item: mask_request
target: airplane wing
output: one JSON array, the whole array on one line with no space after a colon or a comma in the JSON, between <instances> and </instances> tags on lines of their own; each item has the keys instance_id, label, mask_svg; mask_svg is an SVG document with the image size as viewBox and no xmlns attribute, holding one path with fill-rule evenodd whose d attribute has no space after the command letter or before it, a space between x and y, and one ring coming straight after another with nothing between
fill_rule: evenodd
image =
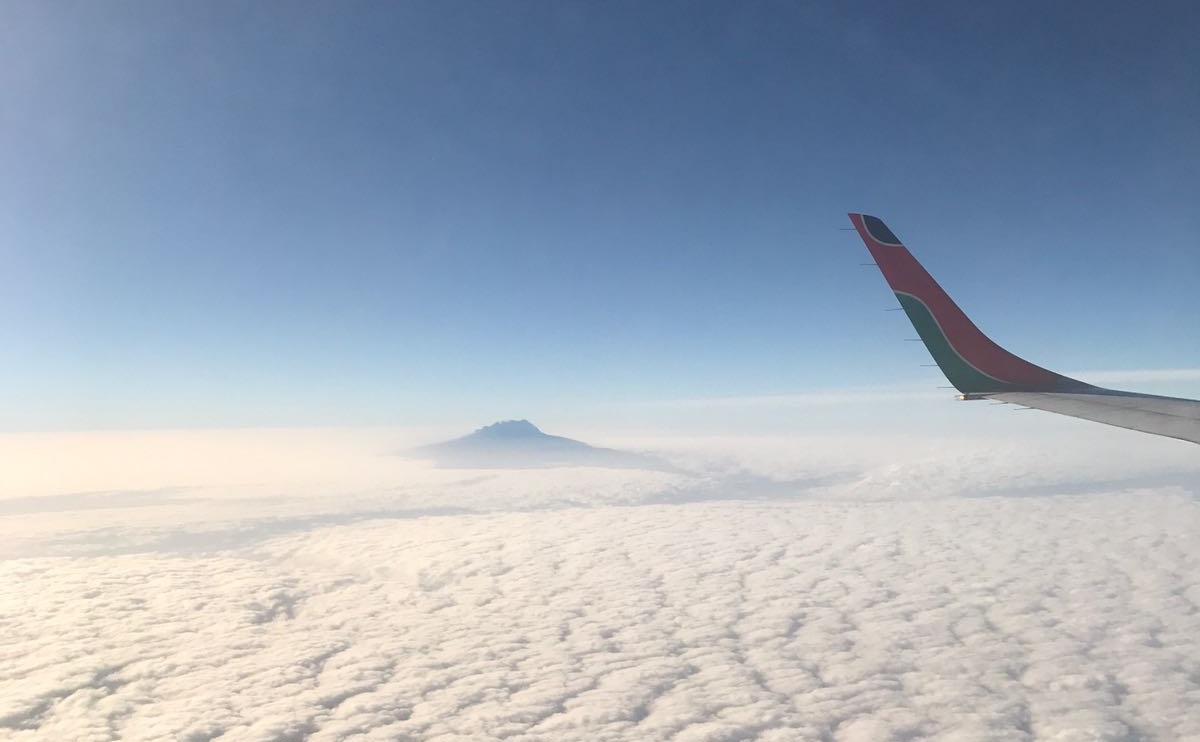
<instances>
[{"instance_id":1,"label":"airplane wing","mask_svg":"<svg viewBox=\"0 0 1200 742\"><path fill-rule=\"evenodd\" d=\"M879 218L851 212L850 218L921 339L946 377L964 400L992 399L1130 429L1200 443L1200 400L1173 398L1100 388L1037 366L1003 349L979 330Z\"/></svg>"}]
</instances>

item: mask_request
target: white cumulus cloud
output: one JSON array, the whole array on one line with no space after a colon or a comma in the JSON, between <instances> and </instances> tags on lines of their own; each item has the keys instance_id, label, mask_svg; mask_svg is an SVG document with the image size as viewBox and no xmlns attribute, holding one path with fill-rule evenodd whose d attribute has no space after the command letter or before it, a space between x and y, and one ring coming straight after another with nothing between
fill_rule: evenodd
<instances>
[{"instance_id":1,"label":"white cumulus cloud","mask_svg":"<svg viewBox=\"0 0 1200 742\"><path fill-rule=\"evenodd\" d=\"M154 476L127 470L98 490L66 490L30 475L0 499L5 535L21 537L0 562L0 739L6 740L875 740L1200 739L1200 469L1190 448L1151 438L1024 441L809 438L625 441L670 457L690 473L581 469L455 472L422 467L390 457L387 437L338 435L325 449L308 437L306 480L241 461L222 479L195 461L169 471L158 457ZM241 434L205 445L206 456L232 456L247 445ZM290 433L264 449L285 461ZM116 457L122 445L90 443Z\"/></svg>"}]
</instances>

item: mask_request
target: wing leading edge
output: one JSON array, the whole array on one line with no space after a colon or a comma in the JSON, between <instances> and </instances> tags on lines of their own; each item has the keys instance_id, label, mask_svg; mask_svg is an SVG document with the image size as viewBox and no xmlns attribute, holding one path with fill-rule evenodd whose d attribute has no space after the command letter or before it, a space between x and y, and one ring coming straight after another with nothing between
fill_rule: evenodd
<instances>
[{"instance_id":1,"label":"wing leading edge","mask_svg":"<svg viewBox=\"0 0 1200 742\"><path fill-rule=\"evenodd\" d=\"M927 272L887 226L877 217L851 212L850 219L928 350L951 384L961 392L960 399L992 399L1148 433L1200 443L1200 401L1120 391L1093 386L1032 364L1002 348L980 331Z\"/></svg>"}]
</instances>

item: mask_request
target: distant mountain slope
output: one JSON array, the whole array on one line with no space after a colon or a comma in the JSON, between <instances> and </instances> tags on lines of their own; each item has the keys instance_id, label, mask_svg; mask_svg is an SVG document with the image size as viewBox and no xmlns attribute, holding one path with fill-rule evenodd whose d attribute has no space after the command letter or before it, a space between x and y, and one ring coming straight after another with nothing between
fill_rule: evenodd
<instances>
[{"instance_id":1,"label":"distant mountain slope","mask_svg":"<svg viewBox=\"0 0 1200 742\"><path fill-rule=\"evenodd\" d=\"M483 427L463 437L414 449L414 455L434 460L439 466L454 468L543 468L565 466L587 466L613 468L631 468L661 470L674 470L669 464L650 456L605 448L594 447L580 441L544 433L529 421L523 419L502 421Z\"/></svg>"}]
</instances>

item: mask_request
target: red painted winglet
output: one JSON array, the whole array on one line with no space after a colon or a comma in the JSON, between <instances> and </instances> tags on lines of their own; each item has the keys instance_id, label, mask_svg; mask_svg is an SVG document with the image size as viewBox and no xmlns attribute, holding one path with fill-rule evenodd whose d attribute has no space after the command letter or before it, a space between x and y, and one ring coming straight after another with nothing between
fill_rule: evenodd
<instances>
[{"instance_id":1,"label":"red painted winglet","mask_svg":"<svg viewBox=\"0 0 1200 742\"><path fill-rule=\"evenodd\" d=\"M1065 386L1087 386L1082 383L1025 361L1002 348L985 335L962 311L879 218L850 212L849 217L894 292L911 296L924 305L936 322L952 349L975 369L997 380L1031 391L1061 390Z\"/></svg>"}]
</instances>

